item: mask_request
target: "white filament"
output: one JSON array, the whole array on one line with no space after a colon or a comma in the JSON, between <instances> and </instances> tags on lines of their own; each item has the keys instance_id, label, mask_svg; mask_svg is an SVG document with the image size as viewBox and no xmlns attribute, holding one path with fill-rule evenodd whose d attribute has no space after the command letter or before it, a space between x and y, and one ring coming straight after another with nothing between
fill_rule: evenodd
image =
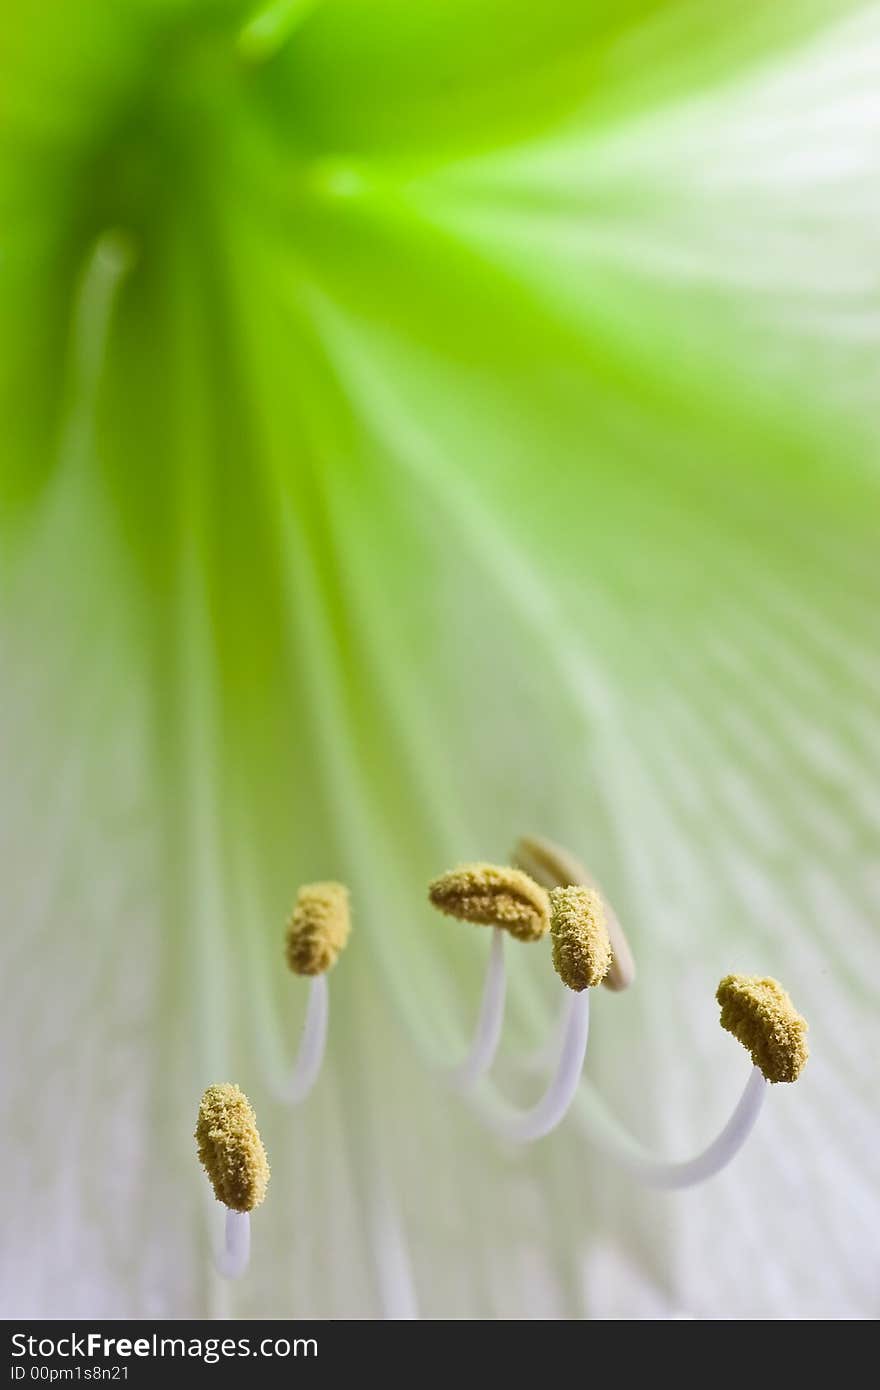
<instances>
[{"instance_id":1,"label":"white filament","mask_svg":"<svg viewBox=\"0 0 880 1390\"><path fill-rule=\"evenodd\" d=\"M305 1100L314 1086L320 1072L325 1052L328 1028L329 996L326 975L322 974L311 979L308 1003L297 1055L292 1071L286 1083L277 1088L280 1099L291 1105L298 1104Z\"/></svg>"},{"instance_id":2,"label":"white filament","mask_svg":"<svg viewBox=\"0 0 880 1390\"><path fill-rule=\"evenodd\" d=\"M250 1255L250 1213L227 1209L226 1215L224 1248L216 1255L216 1268L221 1277L231 1280L240 1278L247 1269Z\"/></svg>"},{"instance_id":3,"label":"white filament","mask_svg":"<svg viewBox=\"0 0 880 1390\"><path fill-rule=\"evenodd\" d=\"M470 1090L490 1069L495 1058L500 1040L504 1017L506 986L504 958L504 930L495 926L493 930L489 958L487 965L480 1011L471 1046L465 1059L446 1074L450 1085L462 1092Z\"/></svg>"},{"instance_id":4,"label":"white filament","mask_svg":"<svg viewBox=\"0 0 880 1390\"><path fill-rule=\"evenodd\" d=\"M671 1162L652 1155L628 1135L609 1114L598 1097L585 1111L582 1122L588 1135L618 1167L626 1170L645 1185L668 1189L680 1189L696 1185L715 1175L731 1162L746 1141L760 1113L767 1090L767 1083L760 1069L753 1067L741 1096L731 1116L715 1139L701 1152L690 1160Z\"/></svg>"},{"instance_id":5,"label":"white filament","mask_svg":"<svg viewBox=\"0 0 880 1390\"><path fill-rule=\"evenodd\" d=\"M531 1142L547 1135L561 1123L570 1108L580 1081L589 1032L589 990L578 993L567 990L564 1011L564 1030L555 1071L543 1095L532 1107L521 1111L495 1094L480 1102L479 1111L486 1125L502 1138L520 1143Z\"/></svg>"}]
</instances>

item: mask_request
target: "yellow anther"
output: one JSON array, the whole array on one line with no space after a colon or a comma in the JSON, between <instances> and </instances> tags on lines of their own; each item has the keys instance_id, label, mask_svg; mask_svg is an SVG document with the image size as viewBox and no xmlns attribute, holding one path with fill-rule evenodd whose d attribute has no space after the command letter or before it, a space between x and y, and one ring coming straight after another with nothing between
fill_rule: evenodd
<instances>
[{"instance_id":1,"label":"yellow anther","mask_svg":"<svg viewBox=\"0 0 880 1390\"><path fill-rule=\"evenodd\" d=\"M715 997L721 1006L721 1025L728 1031L750 1052L753 1062L770 1082L794 1082L806 1063L809 1053L806 1037L808 1026L805 1020L796 1010L788 994L775 979L755 976L728 975L719 984Z\"/></svg>"},{"instance_id":2,"label":"yellow anther","mask_svg":"<svg viewBox=\"0 0 880 1390\"><path fill-rule=\"evenodd\" d=\"M432 882L429 887L429 898L433 905L446 914L473 923L502 927L519 940L534 941L545 935L550 926L549 903L546 892L520 869L483 863L474 863L449 871Z\"/></svg>"},{"instance_id":3,"label":"yellow anther","mask_svg":"<svg viewBox=\"0 0 880 1390\"><path fill-rule=\"evenodd\" d=\"M289 968L296 974L310 976L322 974L332 967L346 944L350 933L349 891L344 885L334 882L319 882L300 887L295 906L287 926L286 943L286 957Z\"/></svg>"},{"instance_id":4,"label":"yellow anther","mask_svg":"<svg viewBox=\"0 0 880 1390\"><path fill-rule=\"evenodd\" d=\"M553 965L564 983L572 990L580 991L601 984L611 964L612 952L607 930L603 901L597 892L582 885L553 888L550 893L552 950Z\"/></svg>"},{"instance_id":5,"label":"yellow anther","mask_svg":"<svg viewBox=\"0 0 880 1390\"><path fill-rule=\"evenodd\" d=\"M247 1098L237 1085L227 1083L210 1086L205 1092L200 1104L195 1135L198 1145L198 1155L209 1177L218 1200L234 1211L248 1212L261 1204L265 1197L270 1174L267 1158L257 1127L254 1112Z\"/></svg>"},{"instance_id":6,"label":"yellow anther","mask_svg":"<svg viewBox=\"0 0 880 1390\"><path fill-rule=\"evenodd\" d=\"M516 846L513 857L514 862L547 890L559 886L582 885L599 893L601 889L581 862L567 851L541 838L528 836L520 838ZM611 964L602 982L605 987L614 991L621 991L632 985L635 975L635 962L625 934L616 913L603 895L605 922L612 953Z\"/></svg>"}]
</instances>

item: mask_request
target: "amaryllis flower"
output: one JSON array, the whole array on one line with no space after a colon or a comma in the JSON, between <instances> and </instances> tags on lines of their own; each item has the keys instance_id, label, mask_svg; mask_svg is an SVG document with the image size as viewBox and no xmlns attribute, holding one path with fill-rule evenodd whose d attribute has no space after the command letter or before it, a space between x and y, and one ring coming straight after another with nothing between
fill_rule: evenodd
<instances>
[{"instance_id":1,"label":"amaryllis flower","mask_svg":"<svg viewBox=\"0 0 880 1390\"><path fill-rule=\"evenodd\" d=\"M877 1312L878 1154L877 413L880 4L814 0L727 6L691 0L339 0L259 6L239 0L9 0L0 35L0 459L2 466L3 1313L10 1316L838 1318ZM458 862L505 863L520 834L547 836L587 861L626 927L639 972L631 990L598 998L578 1103L554 1135L519 1148L493 1136L441 1075L466 1052L490 935L433 911L427 882ZM775 1087L750 1143L724 1173L688 1193L647 1191L590 1145L587 1122L600 1102L645 1143L675 1158L700 1149L731 1111L748 1059L718 1026L717 981L731 971L779 977L810 1022L811 1062L797 1086ZM224 1284L211 1262L216 1213L192 1134L202 1091L228 1081L251 1099L273 1171L245 1278ZM310 1099L292 1111L273 1097L295 1051L308 987L284 968L284 925L300 884L330 880L350 889L352 940L331 973L328 1057ZM562 992L545 944L513 943L498 1087L525 1103L537 1091Z\"/></svg>"}]
</instances>

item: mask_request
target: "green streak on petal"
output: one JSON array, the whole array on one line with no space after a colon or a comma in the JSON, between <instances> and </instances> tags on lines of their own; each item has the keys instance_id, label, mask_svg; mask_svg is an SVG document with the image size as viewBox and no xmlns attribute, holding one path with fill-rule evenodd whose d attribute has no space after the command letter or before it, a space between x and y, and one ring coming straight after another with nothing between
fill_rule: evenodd
<instances>
[{"instance_id":1,"label":"green streak on petal","mask_svg":"<svg viewBox=\"0 0 880 1390\"><path fill-rule=\"evenodd\" d=\"M260 61L272 56L285 43L289 41L296 28L309 16L320 0L275 0L270 5L262 4L240 32L238 39L238 46L243 56L252 61Z\"/></svg>"}]
</instances>

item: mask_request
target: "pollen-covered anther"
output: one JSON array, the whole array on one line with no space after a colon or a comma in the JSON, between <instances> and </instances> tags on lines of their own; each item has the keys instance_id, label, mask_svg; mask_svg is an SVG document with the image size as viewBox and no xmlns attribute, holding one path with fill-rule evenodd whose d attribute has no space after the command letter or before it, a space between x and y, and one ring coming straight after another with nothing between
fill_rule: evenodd
<instances>
[{"instance_id":1,"label":"pollen-covered anther","mask_svg":"<svg viewBox=\"0 0 880 1390\"><path fill-rule=\"evenodd\" d=\"M565 984L574 991L581 991L601 984L612 962L612 951L607 930L604 904L598 892L582 885L553 888L549 895L551 911L552 956L554 967Z\"/></svg>"},{"instance_id":2,"label":"pollen-covered anther","mask_svg":"<svg viewBox=\"0 0 880 1390\"><path fill-rule=\"evenodd\" d=\"M205 1091L200 1104L195 1135L198 1145L198 1154L212 1184L217 1199L232 1211L246 1213L260 1205L265 1198L270 1174L266 1153L257 1128L254 1112L247 1098L236 1084L226 1083L211 1086Z\"/></svg>"},{"instance_id":3,"label":"pollen-covered anther","mask_svg":"<svg viewBox=\"0 0 880 1390\"><path fill-rule=\"evenodd\" d=\"M546 889L575 885L584 886L601 894L601 887L588 872L584 865L567 850L539 837L525 835L517 843L512 858L513 862ZM611 904L603 897L606 929L612 952L611 964L602 981L604 988L616 992L623 991L633 983L635 976L635 964L632 952L622 926Z\"/></svg>"},{"instance_id":4,"label":"pollen-covered anther","mask_svg":"<svg viewBox=\"0 0 880 1390\"><path fill-rule=\"evenodd\" d=\"M445 914L473 923L503 928L520 941L535 941L544 936L550 927L549 899L546 892L525 873L514 868L483 863L475 863L461 866L442 875L429 885L429 897L432 904Z\"/></svg>"},{"instance_id":5,"label":"pollen-covered anther","mask_svg":"<svg viewBox=\"0 0 880 1390\"><path fill-rule=\"evenodd\" d=\"M769 1082L793 1082L798 1078L809 1056L806 1034L808 1027L806 1020L797 1012L788 994L774 978L731 974L722 979L715 995L721 1007L720 1023L749 1051L754 1064Z\"/></svg>"},{"instance_id":6,"label":"pollen-covered anther","mask_svg":"<svg viewBox=\"0 0 880 1390\"><path fill-rule=\"evenodd\" d=\"M322 974L332 967L346 944L350 933L349 891L344 885L334 882L318 882L302 886L299 890L295 906L288 923L286 937L286 958L289 968L298 975L313 976Z\"/></svg>"}]
</instances>

